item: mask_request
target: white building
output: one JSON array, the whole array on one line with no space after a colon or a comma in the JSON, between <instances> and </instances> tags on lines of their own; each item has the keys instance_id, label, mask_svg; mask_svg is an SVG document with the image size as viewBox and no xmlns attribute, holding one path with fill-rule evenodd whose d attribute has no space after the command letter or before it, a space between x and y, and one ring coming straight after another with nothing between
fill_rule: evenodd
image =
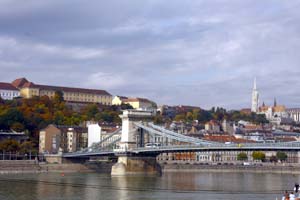
<instances>
[{"instance_id":1,"label":"white building","mask_svg":"<svg viewBox=\"0 0 300 200\"><path fill-rule=\"evenodd\" d=\"M101 141L101 127L97 124L89 124L88 127L88 147L91 147L93 143L96 143Z\"/></svg>"},{"instance_id":2,"label":"white building","mask_svg":"<svg viewBox=\"0 0 300 200\"><path fill-rule=\"evenodd\" d=\"M292 109L287 109L287 112L289 116L289 118L291 118L294 122L298 122L299 124L300 120L300 108L290 108Z\"/></svg>"},{"instance_id":3,"label":"white building","mask_svg":"<svg viewBox=\"0 0 300 200\"><path fill-rule=\"evenodd\" d=\"M258 113L259 103L259 94L257 90L256 83L256 77L254 80L254 86L252 92L252 102L251 111L256 113L257 111Z\"/></svg>"},{"instance_id":4,"label":"white building","mask_svg":"<svg viewBox=\"0 0 300 200\"><path fill-rule=\"evenodd\" d=\"M234 133L234 123L232 122L227 122L227 120L223 120L222 125L222 127L223 131L231 135L235 134Z\"/></svg>"},{"instance_id":5,"label":"white building","mask_svg":"<svg viewBox=\"0 0 300 200\"><path fill-rule=\"evenodd\" d=\"M19 97L20 95L20 93L18 89L9 83L0 82L0 95L2 99L7 100L11 100L16 97Z\"/></svg>"}]
</instances>

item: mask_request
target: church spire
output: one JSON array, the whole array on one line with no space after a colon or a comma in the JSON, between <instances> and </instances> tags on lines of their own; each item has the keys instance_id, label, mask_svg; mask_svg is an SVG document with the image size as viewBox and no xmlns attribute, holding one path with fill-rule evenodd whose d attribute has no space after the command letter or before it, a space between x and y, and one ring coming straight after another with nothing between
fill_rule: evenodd
<instances>
[{"instance_id":1,"label":"church spire","mask_svg":"<svg viewBox=\"0 0 300 200\"><path fill-rule=\"evenodd\" d=\"M259 106L259 95L257 89L256 80L256 76L254 79L254 83L252 93L252 100L251 111L257 113L259 109L258 110Z\"/></svg>"},{"instance_id":2,"label":"church spire","mask_svg":"<svg viewBox=\"0 0 300 200\"><path fill-rule=\"evenodd\" d=\"M274 99L274 107L278 106L277 105L277 102L275 97Z\"/></svg>"}]
</instances>

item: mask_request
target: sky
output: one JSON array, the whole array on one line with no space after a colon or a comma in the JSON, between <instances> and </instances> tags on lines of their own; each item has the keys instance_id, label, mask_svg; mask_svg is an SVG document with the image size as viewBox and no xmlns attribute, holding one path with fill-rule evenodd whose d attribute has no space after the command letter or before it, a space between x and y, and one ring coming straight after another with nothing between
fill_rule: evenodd
<instances>
[{"instance_id":1,"label":"sky","mask_svg":"<svg viewBox=\"0 0 300 200\"><path fill-rule=\"evenodd\" d=\"M33 83L99 89L106 90L113 95L118 95L149 98L159 104L176 105L193 105L208 109L214 106L220 106L229 109L250 108L253 80L257 76L257 85L261 101L270 106L276 96L278 103L291 107L300 107L300 0L287 1L277 0L256 1L252 0L171 0L87 0L27 0L21 4L19 0L0 0L0 82L10 82L17 78L25 77Z\"/></svg>"}]
</instances>

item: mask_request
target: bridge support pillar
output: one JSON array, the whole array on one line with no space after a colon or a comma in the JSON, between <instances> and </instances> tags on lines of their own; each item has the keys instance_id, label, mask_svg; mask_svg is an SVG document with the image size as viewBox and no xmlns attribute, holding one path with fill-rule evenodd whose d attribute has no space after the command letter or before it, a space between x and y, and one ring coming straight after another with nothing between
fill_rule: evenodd
<instances>
[{"instance_id":1,"label":"bridge support pillar","mask_svg":"<svg viewBox=\"0 0 300 200\"><path fill-rule=\"evenodd\" d=\"M123 156L123 155L118 157L118 162L114 165L112 166L111 175L116 176L137 175L152 175L156 176L157 175L161 175L161 168L159 164L157 163L156 159L156 155L154 156L137 156L127 155Z\"/></svg>"}]
</instances>

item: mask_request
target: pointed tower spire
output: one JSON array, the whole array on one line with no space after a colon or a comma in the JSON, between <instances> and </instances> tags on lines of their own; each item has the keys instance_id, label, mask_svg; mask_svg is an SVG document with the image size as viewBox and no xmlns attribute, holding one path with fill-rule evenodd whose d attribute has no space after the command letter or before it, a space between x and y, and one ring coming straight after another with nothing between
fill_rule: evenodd
<instances>
[{"instance_id":1,"label":"pointed tower spire","mask_svg":"<svg viewBox=\"0 0 300 200\"><path fill-rule=\"evenodd\" d=\"M259 95L257 89L256 80L256 76L254 79L254 83L252 93L252 100L251 111L257 113L259 110Z\"/></svg>"},{"instance_id":2,"label":"pointed tower spire","mask_svg":"<svg viewBox=\"0 0 300 200\"><path fill-rule=\"evenodd\" d=\"M278 106L277 105L277 102L275 97L274 99L274 107Z\"/></svg>"},{"instance_id":3,"label":"pointed tower spire","mask_svg":"<svg viewBox=\"0 0 300 200\"><path fill-rule=\"evenodd\" d=\"M263 100L262 108L263 107L265 107L265 104Z\"/></svg>"}]
</instances>

